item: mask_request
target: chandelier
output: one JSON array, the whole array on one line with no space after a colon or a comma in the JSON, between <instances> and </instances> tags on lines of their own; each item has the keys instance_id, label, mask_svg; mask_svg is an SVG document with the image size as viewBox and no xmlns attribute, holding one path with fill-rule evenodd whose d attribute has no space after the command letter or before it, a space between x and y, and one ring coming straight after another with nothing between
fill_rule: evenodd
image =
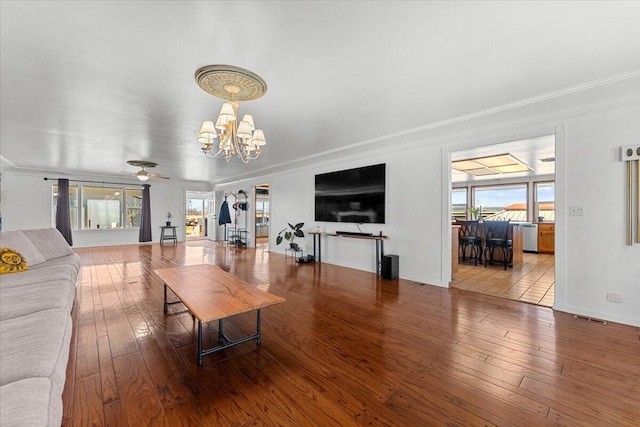
<instances>
[{"instance_id":1,"label":"chandelier","mask_svg":"<svg viewBox=\"0 0 640 427\"><path fill-rule=\"evenodd\" d=\"M267 88L266 84L262 78L248 70L239 67L228 65L209 65L196 70L195 77L198 85L206 92L216 97L226 100L221 109L216 121L204 121L197 137L197 141L204 145L200 148L208 158L224 157L227 162L235 155L245 163L258 157L266 141L263 130L255 128L253 117L249 114L245 114L242 119L238 122L238 113L239 101L244 101L258 99L266 92Z\"/></svg>"}]
</instances>

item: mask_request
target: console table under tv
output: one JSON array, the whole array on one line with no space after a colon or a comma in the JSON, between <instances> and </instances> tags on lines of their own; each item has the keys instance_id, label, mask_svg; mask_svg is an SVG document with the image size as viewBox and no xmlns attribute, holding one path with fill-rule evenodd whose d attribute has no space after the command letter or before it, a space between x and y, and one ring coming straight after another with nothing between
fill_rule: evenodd
<instances>
[{"instance_id":1,"label":"console table under tv","mask_svg":"<svg viewBox=\"0 0 640 427\"><path fill-rule=\"evenodd\" d=\"M322 235L333 237L353 238L358 239L371 240L375 242L376 253L375 258L376 276L380 276L382 272L382 259L384 256L384 241L388 239L388 236L375 236L357 233L343 234L339 233L309 232L313 237L313 250L314 258L319 262L321 262L321 239Z\"/></svg>"}]
</instances>

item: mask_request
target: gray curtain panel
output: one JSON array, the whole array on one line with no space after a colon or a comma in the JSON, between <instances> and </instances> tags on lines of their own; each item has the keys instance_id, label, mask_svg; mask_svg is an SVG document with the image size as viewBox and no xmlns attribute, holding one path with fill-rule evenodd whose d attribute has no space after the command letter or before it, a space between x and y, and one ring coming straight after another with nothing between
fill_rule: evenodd
<instances>
[{"instance_id":1,"label":"gray curtain panel","mask_svg":"<svg viewBox=\"0 0 640 427\"><path fill-rule=\"evenodd\" d=\"M150 184L143 184L142 199L142 204L140 225L139 234L139 242L148 242L152 241L151 220L150 193Z\"/></svg>"},{"instance_id":2,"label":"gray curtain panel","mask_svg":"<svg viewBox=\"0 0 640 427\"><path fill-rule=\"evenodd\" d=\"M56 214L56 227L71 247L73 245L71 225L70 222L70 211L69 188L69 179L58 179L58 196Z\"/></svg>"}]
</instances>

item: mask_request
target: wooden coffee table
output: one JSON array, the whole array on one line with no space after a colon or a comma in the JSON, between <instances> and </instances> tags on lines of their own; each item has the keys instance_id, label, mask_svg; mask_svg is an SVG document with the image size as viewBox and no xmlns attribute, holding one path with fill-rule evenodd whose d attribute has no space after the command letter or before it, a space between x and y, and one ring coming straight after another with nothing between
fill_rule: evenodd
<instances>
[{"instance_id":1,"label":"wooden coffee table","mask_svg":"<svg viewBox=\"0 0 640 427\"><path fill-rule=\"evenodd\" d=\"M168 305L183 303L198 321L198 365L202 365L202 357L209 354L255 339L257 344L261 345L261 309L276 304L285 302L285 299L260 290L235 276L215 266L207 264L160 269L154 271L164 281L164 312L167 313ZM223 320L228 317L257 309L257 334L234 340L229 339L224 333L223 326ZM210 322L218 319L219 325L218 346L202 350L202 323ZM167 288L170 288L180 301L167 302Z\"/></svg>"}]
</instances>

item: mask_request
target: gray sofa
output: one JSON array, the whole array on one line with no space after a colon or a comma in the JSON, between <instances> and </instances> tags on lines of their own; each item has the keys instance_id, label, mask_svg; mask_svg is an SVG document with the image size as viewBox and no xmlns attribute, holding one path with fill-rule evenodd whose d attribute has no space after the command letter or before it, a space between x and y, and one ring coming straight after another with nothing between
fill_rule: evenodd
<instances>
[{"instance_id":1,"label":"gray sofa","mask_svg":"<svg viewBox=\"0 0 640 427\"><path fill-rule=\"evenodd\" d=\"M47 229L1 232L0 247L7 247L17 250L26 260L30 267L27 271L0 275L0 426L60 426L63 412L62 397L66 373L72 329L71 311L76 293L76 284L81 264L79 256L74 253L57 229Z\"/></svg>"}]
</instances>

